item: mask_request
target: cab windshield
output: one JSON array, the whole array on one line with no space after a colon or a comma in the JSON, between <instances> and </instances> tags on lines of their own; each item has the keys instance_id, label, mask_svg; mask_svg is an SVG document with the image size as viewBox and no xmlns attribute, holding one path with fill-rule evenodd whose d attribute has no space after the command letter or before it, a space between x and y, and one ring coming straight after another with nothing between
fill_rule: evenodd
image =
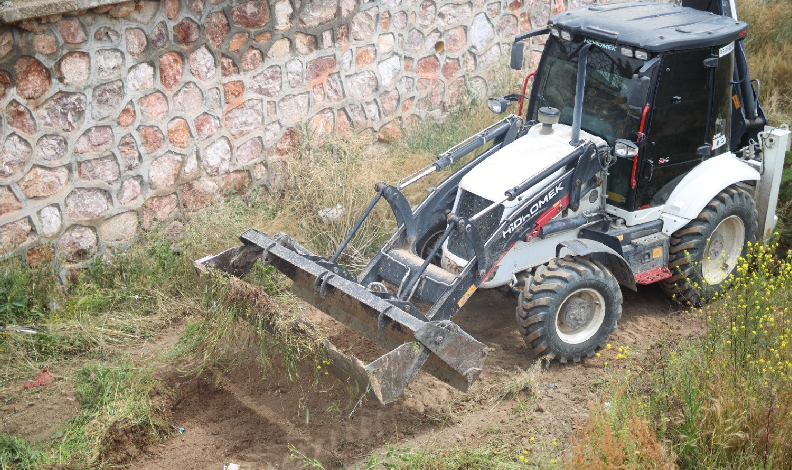
<instances>
[{"instance_id":1,"label":"cab windshield","mask_svg":"<svg viewBox=\"0 0 792 470\"><path fill-rule=\"evenodd\" d=\"M585 132L604 138L612 147L616 140L622 138L634 140L639 124L640 110L630 111L627 101L628 85L633 76L643 65L644 61L623 56L617 51L606 51L595 45L589 50L586 76L581 127ZM535 120L540 106L556 107L560 112L560 123L572 126L576 86L578 52L585 43L563 41L551 36L546 46L535 108L532 112Z\"/></svg>"}]
</instances>

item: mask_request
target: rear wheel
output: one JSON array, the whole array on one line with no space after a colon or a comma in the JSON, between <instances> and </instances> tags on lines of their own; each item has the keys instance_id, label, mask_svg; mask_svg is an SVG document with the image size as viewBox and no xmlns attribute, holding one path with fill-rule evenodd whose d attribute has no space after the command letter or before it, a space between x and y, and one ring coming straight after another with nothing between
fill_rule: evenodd
<instances>
[{"instance_id":1,"label":"rear wheel","mask_svg":"<svg viewBox=\"0 0 792 470\"><path fill-rule=\"evenodd\" d=\"M748 242L754 241L757 228L757 214L754 201L744 190L734 187L729 187L717 195L702 211L698 217L672 235L670 242L669 257L669 266L672 270L672 277L662 281L660 285L666 294L683 304L698 305L709 300L722 290L730 276L734 273L740 257L744 255Z\"/></svg>"},{"instance_id":2,"label":"rear wheel","mask_svg":"<svg viewBox=\"0 0 792 470\"><path fill-rule=\"evenodd\" d=\"M617 280L603 264L589 258L568 256L562 259L556 259L538 268L532 279L521 294L517 312L518 325L528 344L536 354L546 354L549 359L557 359L561 362L580 361L582 357L590 357L607 342L607 338L615 329L621 314L622 295Z\"/></svg>"}]
</instances>

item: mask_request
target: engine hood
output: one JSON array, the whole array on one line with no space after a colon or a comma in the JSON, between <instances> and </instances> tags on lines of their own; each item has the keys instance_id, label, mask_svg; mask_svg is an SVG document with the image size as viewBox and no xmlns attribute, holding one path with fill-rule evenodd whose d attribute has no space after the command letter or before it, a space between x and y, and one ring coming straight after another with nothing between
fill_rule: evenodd
<instances>
[{"instance_id":1,"label":"engine hood","mask_svg":"<svg viewBox=\"0 0 792 470\"><path fill-rule=\"evenodd\" d=\"M505 191L514 187L571 153L574 148L570 143L571 137L571 126L556 124L552 134L544 135L540 134L541 125L534 126L526 135L516 140L491 156L471 170L460 182L460 188L494 202L503 199ZM581 138L594 142L597 146L607 144L603 139L581 131ZM515 200L504 205L508 207L519 202ZM526 193L538 190L531 188ZM549 179L556 178L553 174Z\"/></svg>"}]
</instances>

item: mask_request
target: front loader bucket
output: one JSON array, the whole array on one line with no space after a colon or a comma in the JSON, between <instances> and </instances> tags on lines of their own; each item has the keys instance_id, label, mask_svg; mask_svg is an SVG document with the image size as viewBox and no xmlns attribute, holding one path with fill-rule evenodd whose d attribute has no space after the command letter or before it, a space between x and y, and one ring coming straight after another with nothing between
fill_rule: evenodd
<instances>
[{"instance_id":1,"label":"front loader bucket","mask_svg":"<svg viewBox=\"0 0 792 470\"><path fill-rule=\"evenodd\" d=\"M369 364L344 353L327 341L326 347L332 373L343 380L355 380L364 390L369 390L384 404L396 400L421 368L458 389L466 391L480 374L487 352L487 347L473 338L452 321L430 321L420 312L408 305L391 302L355 281L343 268L313 254L283 234L272 238L251 228L240 236L243 245L225 251L217 255L204 257L194 263L199 275L213 268L240 278L246 275L257 260L272 265L293 280L294 293L327 314L390 351Z\"/></svg>"}]
</instances>

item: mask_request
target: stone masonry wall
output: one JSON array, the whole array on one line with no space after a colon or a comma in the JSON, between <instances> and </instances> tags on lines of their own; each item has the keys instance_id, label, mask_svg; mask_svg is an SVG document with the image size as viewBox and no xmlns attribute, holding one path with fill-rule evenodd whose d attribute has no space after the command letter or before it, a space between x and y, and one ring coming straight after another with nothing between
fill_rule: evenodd
<instances>
[{"instance_id":1,"label":"stone masonry wall","mask_svg":"<svg viewBox=\"0 0 792 470\"><path fill-rule=\"evenodd\" d=\"M270 185L284 156L295 143L295 125L304 122L321 133L365 130L380 137L397 136L403 127L427 115L439 115L458 104L465 94L486 95L488 69L507 55L514 35L545 24L549 15L589 1L583 0L494 0L383 0L358 3L352 0L166 0L124 3L0 27L0 241L0 255L25 252L32 263L55 256L67 265L80 263L109 246L125 246L140 229L148 229L157 221L171 221L205 206L226 191L252 185Z\"/></svg>"}]
</instances>

